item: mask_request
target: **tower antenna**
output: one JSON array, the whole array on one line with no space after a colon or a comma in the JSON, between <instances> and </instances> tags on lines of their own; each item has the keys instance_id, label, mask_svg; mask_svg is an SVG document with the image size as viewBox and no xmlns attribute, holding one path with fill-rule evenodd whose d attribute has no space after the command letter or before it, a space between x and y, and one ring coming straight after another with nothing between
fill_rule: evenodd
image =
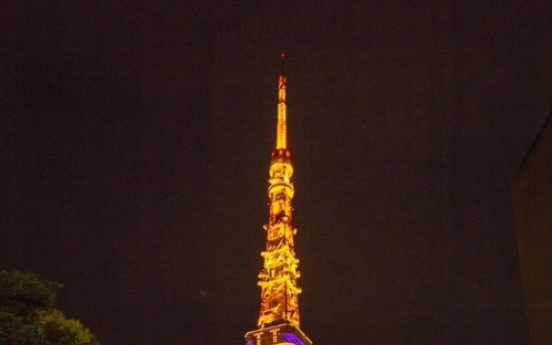
<instances>
[{"instance_id":1,"label":"tower antenna","mask_svg":"<svg viewBox=\"0 0 552 345\"><path fill-rule=\"evenodd\" d=\"M284 53L281 53L281 68L278 85L278 95L277 118L276 148L277 149L287 149L287 122L286 105L286 78L284 74Z\"/></svg>"}]
</instances>

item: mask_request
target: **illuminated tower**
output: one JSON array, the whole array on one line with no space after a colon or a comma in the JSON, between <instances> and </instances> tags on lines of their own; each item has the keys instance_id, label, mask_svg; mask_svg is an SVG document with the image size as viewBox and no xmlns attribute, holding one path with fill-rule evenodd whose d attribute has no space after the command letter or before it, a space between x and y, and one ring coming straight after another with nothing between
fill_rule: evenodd
<instances>
[{"instance_id":1,"label":"illuminated tower","mask_svg":"<svg viewBox=\"0 0 552 345\"><path fill-rule=\"evenodd\" d=\"M291 179L293 172L291 160L291 154L287 147L286 104L286 80L283 69L283 63L284 53L281 57L282 65L278 83L278 96L276 142L276 147L271 156L268 193L269 201L269 215L268 224L263 227L267 231L266 249L260 254L264 259L264 264L259 274L259 280L258 284L261 288L261 299L260 312L258 320L258 329L245 334L246 345L262 345L283 344L312 345L310 339L303 334L299 327L300 318L298 296L302 289L297 286L297 280L300 276L297 266L299 261L295 256L294 237L298 230L292 227L292 206L291 201L294 194L294 188Z\"/></svg>"}]
</instances>

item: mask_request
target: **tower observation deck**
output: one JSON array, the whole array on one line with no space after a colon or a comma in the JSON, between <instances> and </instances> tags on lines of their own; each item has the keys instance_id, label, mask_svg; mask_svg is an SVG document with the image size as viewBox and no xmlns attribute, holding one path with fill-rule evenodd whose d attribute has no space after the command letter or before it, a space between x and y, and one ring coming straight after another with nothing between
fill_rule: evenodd
<instances>
[{"instance_id":1,"label":"tower observation deck","mask_svg":"<svg viewBox=\"0 0 552 345\"><path fill-rule=\"evenodd\" d=\"M261 252L264 262L263 267L260 272L258 284L261 289L261 300L258 321L258 329L245 334L246 345L264 345L281 344L312 345L312 341L299 329L300 317L298 296L301 292L301 288L297 284L297 280L300 276L298 269L299 259L296 258L294 242L294 237L297 232L292 226L292 199L294 195L294 187L290 180L293 174L293 167L291 161L291 153L287 146L286 79L283 68L284 54L281 54L281 68L278 83L278 96L276 138L276 146L271 155L268 192L269 206L268 224L263 227L267 233L265 250Z\"/></svg>"}]
</instances>

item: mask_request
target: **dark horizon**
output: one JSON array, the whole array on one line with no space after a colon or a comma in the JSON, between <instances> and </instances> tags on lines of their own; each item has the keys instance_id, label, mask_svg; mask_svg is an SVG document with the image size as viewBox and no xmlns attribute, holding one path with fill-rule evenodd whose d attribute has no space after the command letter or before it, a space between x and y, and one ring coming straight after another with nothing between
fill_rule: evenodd
<instances>
[{"instance_id":1,"label":"dark horizon","mask_svg":"<svg viewBox=\"0 0 552 345\"><path fill-rule=\"evenodd\" d=\"M301 328L315 344L529 344L510 196L511 176L523 161L552 107L552 21L552 5L544 2L426 2L422 5L393 1L365 4L327 1L299 4L288 2L251 3L229 6L220 3L120 1L114 3L6 4L0 23L2 52L0 60L2 119L0 146L5 163L0 166L1 206L0 269L31 271L64 284L57 305L69 317L81 320L103 344L198 343L242 342L245 333L256 328L260 291L256 284L265 237L268 167L274 143L280 53L286 52L288 138L295 174L294 221L301 278Z\"/></svg>"}]
</instances>

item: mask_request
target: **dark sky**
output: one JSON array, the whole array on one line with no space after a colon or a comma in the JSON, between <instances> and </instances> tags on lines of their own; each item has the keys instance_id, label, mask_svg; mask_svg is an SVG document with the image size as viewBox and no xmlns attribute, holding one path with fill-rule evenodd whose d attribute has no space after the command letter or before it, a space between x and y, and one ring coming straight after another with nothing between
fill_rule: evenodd
<instances>
[{"instance_id":1,"label":"dark sky","mask_svg":"<svg viewBox=\"0 0 552 345\"><path fill-rule=\"evenodd\" d=\"M274 145L279 53L287 53L289 142L294 158L296 195L294 202L301 287L302 330L317 344L528 344L510 198L510 174L521 162L552 107L552 4L547 1L300 1L250 1L238 3L178 1L67 1L56 4L10 1L2 6L0 25L0 184L0 269L33 271L64 284L58 306L70 317L82 320L104 344L240 344L244 333L255 328L261 290L255 285L264 245L269 157Z\"/></svg>"}]
</instances>

